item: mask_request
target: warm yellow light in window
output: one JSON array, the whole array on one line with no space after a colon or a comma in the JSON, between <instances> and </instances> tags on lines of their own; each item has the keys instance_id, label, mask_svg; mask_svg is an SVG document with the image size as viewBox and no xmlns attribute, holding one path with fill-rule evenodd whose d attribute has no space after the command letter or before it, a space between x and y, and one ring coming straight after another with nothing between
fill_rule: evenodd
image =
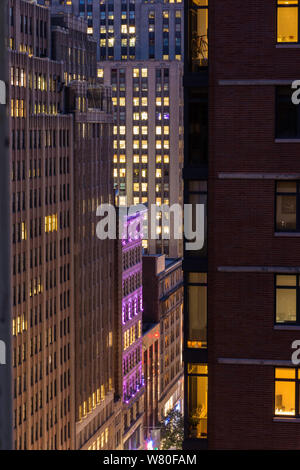
<instances>
[{"instance_id":1,"label":"warm yellow light in window","mask_svg":"<svg viewBox=\"0 0 300 470\"><path fill-rule=\"evenodd\" d=\"M97 74L98 78L103 78L104 76L104 69L102 68L98 68L97 70Z\"/></svg>"},{"instance_id":2,"label":"warm yellow light in window","mask_svg":"<svg viewBox=\"0 0 300 470\"><path fill-rule=\"evenodd\" d=\"M134 68L133 71L133 77L137 77L135 78L139 77L139 69L138 68Z\"/></svg>"},{"instance_id":3,"label":"warm yellow light in window","mask_svg":"<svg viewBox=\"0 0 300 470\"><path fill-rule=\"evenodd\" d=\"M139 163L139 155L134 155L133 158L133 162L135 163Z\"/></svg>"},{"instance_id":4,"label":"warm yellow light in window","mask_svg":"<svg viewBox=\"0 0 300 470\"><path fill-rule=\"evenodd\" d=\"M142 158L142 163L146 164L148 161L148 156L146 155L142 155L141 160Z\"/></svg>"},{"instance_id":5,"label":"warm yellow light in window","mask_svg":"<svg viewBox=\"0 0 300 470\"><path fill-rule=\"evenodd\" d=\"M134 135L138 135L139 133L139 126L134 126L133 129L133 133Z\"/></svg>"},{"instance_id":6,"label":"warm yellow light in window","mask_svg":"<svg viewBox=\"0 0 300 470\"><path fill-rule=\"evenodd\" d=\"M277 42L298 42L298 6L291 6L299 2L285 1L279 1L279 5L292 5L289 7L282 7L278 6L277 31Z\"/></svg>"}]
</instances>

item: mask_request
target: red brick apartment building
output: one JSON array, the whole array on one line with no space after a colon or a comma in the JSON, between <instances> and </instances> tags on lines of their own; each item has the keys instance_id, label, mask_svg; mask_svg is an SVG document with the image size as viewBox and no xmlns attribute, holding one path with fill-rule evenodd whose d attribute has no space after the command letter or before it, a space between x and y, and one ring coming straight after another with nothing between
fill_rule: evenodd
<instances>
[{"instance_id":1,"label":"red brick apartment building","mask_svg":"<svg viewBox=\"0 0 300 470\"><path fill-rule=\"evenodd\" d=\"M300 370L291 361L293 341L300 338L300 165L300 108L291 103L291 82L300 78L300 1L254 0L191 0L185 2L186 35L185 86L185 140L184 193L185 203L206 203L207 231L205 246L199 252L185 251L183 267L185 275L185 335L184 348L185 370L185 449L300 449Z\"/></svg>"}]
</instances>

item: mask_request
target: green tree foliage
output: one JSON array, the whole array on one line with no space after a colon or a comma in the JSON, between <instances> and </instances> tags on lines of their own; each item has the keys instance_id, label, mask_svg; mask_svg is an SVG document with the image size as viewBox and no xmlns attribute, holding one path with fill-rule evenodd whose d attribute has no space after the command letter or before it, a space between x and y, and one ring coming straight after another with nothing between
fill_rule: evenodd
<instances>
[{"instance_id":1,"label":"green tree foliage","mask_svg":"<svg viewBox=\"0 0 300 470\"><path fill-rule=\"evenodd\" d=\"M182 445L184 437L184 422L182 414L174 409L170 410L166 417L162 420L160 424L161 430L161 443L160 448L163 450L174 449L178 450L182 449Z\"/></svg>"}]
</instances>

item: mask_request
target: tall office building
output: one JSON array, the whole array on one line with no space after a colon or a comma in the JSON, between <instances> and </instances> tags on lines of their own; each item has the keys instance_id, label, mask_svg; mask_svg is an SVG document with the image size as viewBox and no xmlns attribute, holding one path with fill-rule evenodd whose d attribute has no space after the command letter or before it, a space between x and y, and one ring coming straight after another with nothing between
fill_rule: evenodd
<instances>
[{"instance_id":1,"label":"tall office building","mask_svg":"<svg viewBox=\"0 0 300 470\"><path fill-rule=\"evenodd\" d=\"M292 103L291 81L299 78L299 22L300 6L298 1L283 1L265 2L249 0L241 2L210 0L186 2L185 120L185 202L204 203L208 195L208 224L207 243L200 252L186 251L184 260L185 280L185 337L186 413L185 448L234 449L295 449L299 447L299 371L292 359L292 342L298 338L299 326L299 159L299 108Z\"/></svg>"},{"instance_id":2,"label":"tall office building","mask_svg":"<svg viewBox=\"0 0 300 470\"><path fill-rule=\"evenodd\" d=\"M167 415L173 408L183 412L184 391L183 386L183 364L182 359L183 327L182 323L183 317L183 284L182 259L167 258L163 255L145 255L143 259L143 270L144 308L143 317L145 332L149 329L149 333L145 335L143 360L145 372L145 380L149 381L146 386L145 393L145 439L151 440L158 445L156 432L161 422ZM158 325L157 330L153 325ZM151 377L154 371L155 377ZM157 331L158 335L154 336Z\"/></svg>"},{"instance_id":3,"label":"tall office building","mask_svg":"<svg viewBox=\"0 0 300 470\"><path fill-rule=\"evenodd\" d=\"M88 33L97 41L98 59L98 77L107 85L112 85L112 93L115 112L114 143L114 184L119 193L120 205L130 205L140 203L151 205L166 205L182 204L183 128L183 102L182 79L183 39L183 4L182 0L170 1L124 0L117 2L110 0L75 0L63 2L52 0L51 5L53 12L68 11L88 20ZM182 252L181 241L174 238L173 217L171 223L157 228L157 240L144 240L144 248L150 253L162 253L175 257L180 256Z\"/></svg>"},{"instance_id":4,"label":"tall office building","mask_svg":"<svg viewBox=\"0 0 300 470\"><path fill-rule=\"evenodd\" d=\"M14 444L16 449L37 449L114 448L115 411L113 370L114 364L112 335L114 327L114 242L97 240L95 209L100 202L113 202L113 188L111 174L112 115L110 90L96 82L96 43L87 36L85 21L62 15L53 19L51 28L49 9L24 0L9 0L9 85L12 225L13 381Z\"/></svg>"}]
</instances>

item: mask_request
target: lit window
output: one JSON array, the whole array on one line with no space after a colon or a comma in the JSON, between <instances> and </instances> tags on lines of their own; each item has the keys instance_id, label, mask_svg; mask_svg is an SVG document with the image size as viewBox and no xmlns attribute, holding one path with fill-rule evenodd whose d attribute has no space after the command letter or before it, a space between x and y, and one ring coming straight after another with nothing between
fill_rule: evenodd
<instances>
[{"instance_id":1,"label":"lit window","mask_svg":"<svg viewBox=\"0 0 300 470\"><path fill-rule=\"evenodd\" d=\"M300 205L300 183L296 182L286 181L277 182L276 187L276 230L284 232L296 232L300 231L300 222L298 214L299 209Z\"/></svg>"},{"instance_id":2,"label":"lit window","mask_svg":"<svg viewBox=\"0 0 300 470\"><path fill-rule=\"evenodd\" d=\"M188 278L187 298L188 302L188 337L187 344L188 348L207 348L207 273L189 273Z\"/></svg>"},{"instance_id":3,"label":"lit window","mask_svg":"<svg viewBox=\"0 0 300 470\"><path fill-rule=\"evenodd\" d=\"M281 42L288 43L298 42L298 33L299 11L299 0L277 0L277 42Z\"/></svg>"}]
</instances>

